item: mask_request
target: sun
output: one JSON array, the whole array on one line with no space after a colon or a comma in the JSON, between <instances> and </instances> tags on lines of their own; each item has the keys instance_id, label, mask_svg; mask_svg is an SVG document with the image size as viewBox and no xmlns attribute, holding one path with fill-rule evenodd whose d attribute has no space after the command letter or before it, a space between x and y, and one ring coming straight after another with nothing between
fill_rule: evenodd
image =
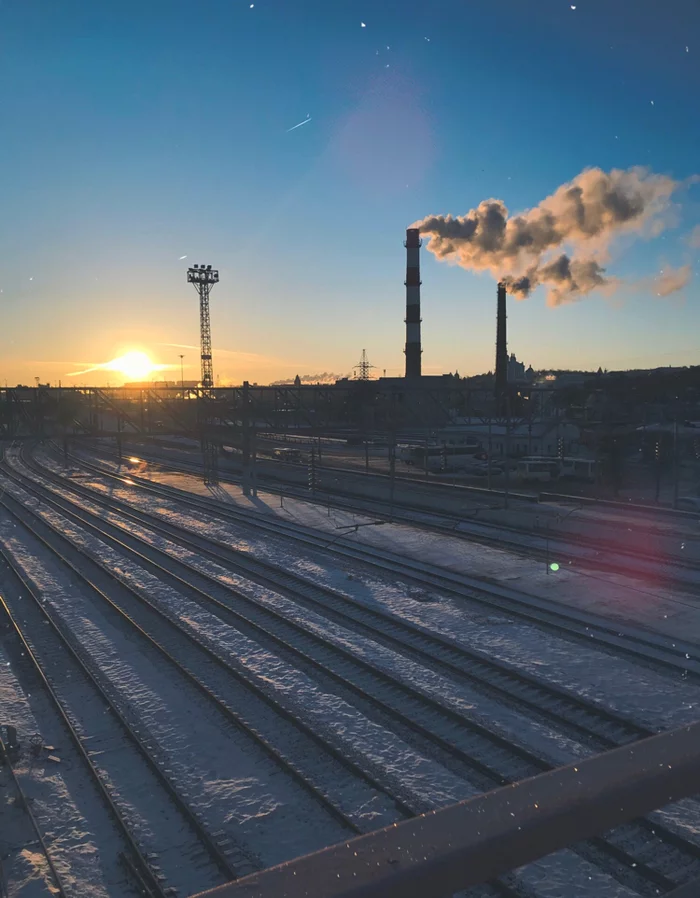
<instances>
[{"instance_id":1,"label":"sun","mask_svg":"<svg viewBox=\"0 0 700 898\"><path fill-rule=\"evenodd\" d=\"M131 351L112 360L109 364L109 369L123 374L127 379L137 381L146 380L153 372L161 369L161 366L154 363L144 352L138 351Z\"/></svg>"},{"instance_id":2,"label":"sun","mask_svg":"<svg viewBox=\"0 0 700 898\"><path fill-rule=\"evenodd\" d=\"M82 370L71 372L66 376L79 376L89 374L93 372L115 372L122 375L128 381L143 381L150 380L152 375L156 372L161 372L173 369L177 366L170 364L160 364L152 361L146 353L140 350L130 350L106 362L88 364L84 363Z\"/></svg>"}]
</instances>

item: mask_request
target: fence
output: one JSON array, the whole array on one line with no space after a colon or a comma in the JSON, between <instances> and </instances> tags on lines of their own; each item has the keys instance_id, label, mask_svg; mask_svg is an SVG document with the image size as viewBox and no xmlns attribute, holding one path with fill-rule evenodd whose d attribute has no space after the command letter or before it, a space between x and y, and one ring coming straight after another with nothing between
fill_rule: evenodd
<instances>
[{"instance_id":1,"label":"fence","mask_svg":"<svg viewBox=\"0 0 700 898\"><path fill-rule=\"evenodd\" d=\"M700 722L626 746L421 816L289 862L202 894L210 898L407 898L438 898L494 879L504 873L686 797L700 793ZM667 893L667 898L699 898L700 883L694 882Z\"/></svg>"}]
</instances>

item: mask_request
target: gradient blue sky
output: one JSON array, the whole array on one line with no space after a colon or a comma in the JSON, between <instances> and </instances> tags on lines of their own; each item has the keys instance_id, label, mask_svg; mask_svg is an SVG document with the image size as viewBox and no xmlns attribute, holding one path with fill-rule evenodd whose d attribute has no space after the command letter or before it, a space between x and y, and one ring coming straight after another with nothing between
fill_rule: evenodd
<instances>
[{"instance_id":1,"label":"gradient blue sky","mask_svg":"<svg viewBox=\"0 0 700 898\"><path fill-rule=\"evenodd\" d=\"M197 298L184 273L192 262L213 263L222 279L211 295L216 370L222 381L268 381L297 373L348 372L366 347L371 362L392 374L404 371L404 228L427 214L463 214L487 197L502 198L513 212L531 207L587 166L620 167L643 165L681 180L700 172L700 8L696 0L575 0L473 0L255 0L115 0L2 0L0 7L1 196L0 241L0 380L59 380L84 363L105 362L126 349L141 348L166 365L185 352L186 376L197 376L197 352L163 344L198 344ZM546 307L542 290L509 308L509 349L535 367L629 367L700 363L700 250L689 247L686 236L700 221L700 185L680 193L675 225L654 241L626 241L614 250L608 272L637 282L668 265L694 264L694 279L682 292L660 300L650 289L629 288L612 300L593 296L555 310ZM495 331L494 281L439 262L422 251L424 371L475 373L492 368ZM99 373L76 380L118 383L118 376ZM309 114L310 123L287 132Z\"/></svg>"}]
</instances>

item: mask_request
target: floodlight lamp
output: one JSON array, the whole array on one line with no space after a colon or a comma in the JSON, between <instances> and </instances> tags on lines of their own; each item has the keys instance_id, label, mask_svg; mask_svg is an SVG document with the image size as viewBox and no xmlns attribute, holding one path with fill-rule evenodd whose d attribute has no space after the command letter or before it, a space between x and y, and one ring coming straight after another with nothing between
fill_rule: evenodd
<instances>
[{"instance_id":1,"label":"floodlight lamp","mask_svg":"<svg viewBox=\"0 0 700 898\"><path fill-rule=\"evenodd\" d=\"M207 265L207 271L211 271L212 267L211 265Z\"/></svg>"},{"instance_id":2,"label":"floodlight lamp","mask_svg":"<svg viewBox=\"0 0 700 898\"><path fill-rule=\"evenodd\" d=\"M198 264L194 264L193 268L194 267L196 270L199 267Z\"/></svg>"}]
</instances>

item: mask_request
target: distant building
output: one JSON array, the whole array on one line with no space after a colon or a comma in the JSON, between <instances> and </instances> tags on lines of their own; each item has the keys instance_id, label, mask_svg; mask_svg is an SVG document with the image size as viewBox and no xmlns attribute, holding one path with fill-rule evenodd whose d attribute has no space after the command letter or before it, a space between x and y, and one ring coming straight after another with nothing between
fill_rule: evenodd
<instances>
[{"instance_id":1,"label":"distant building","mask_svg":"<svg viewBox=\"0 0 700 898\"><path fill-rule=\"evenodd\" d=\"M535 373L531 366L526 369L524 363L518 360L515 354L513 352L508 359L507 372L507 377L508 383L515 384L524 384L531 383L535 377Z\"/></svg>"},{"instance_id":2,"label":"distant building","mask_svg":"<svg viewBox=\"0 0 700 898\"><path fill-rule=\"evenodd\" d=\"M562 452L567 456L580 454L580 439L581 433L579 427L570 423L534 420L528 423L512 423L507 436L506 423L501 419L494 419L490 423L480 418L455 419L454 425L442 428L439 435L439 442L444 442L448 445L458 445L465 442L477 442L486 450L491 449L492 456L504 456L507 450L510 456L527 456L532 455L555 456Z\"/></svg>"},{"instance_id":3,"label":"distant building","mask_svg":"<svg viewBox=\"0 0 700 898\"><path fill-rule=\"evenodd\" d=\"M513 352L508 359L507 370L507 381L510 383L517 383L524 382L525 378L525 365L518 360Z\"/></svg>"}]
</instances>

